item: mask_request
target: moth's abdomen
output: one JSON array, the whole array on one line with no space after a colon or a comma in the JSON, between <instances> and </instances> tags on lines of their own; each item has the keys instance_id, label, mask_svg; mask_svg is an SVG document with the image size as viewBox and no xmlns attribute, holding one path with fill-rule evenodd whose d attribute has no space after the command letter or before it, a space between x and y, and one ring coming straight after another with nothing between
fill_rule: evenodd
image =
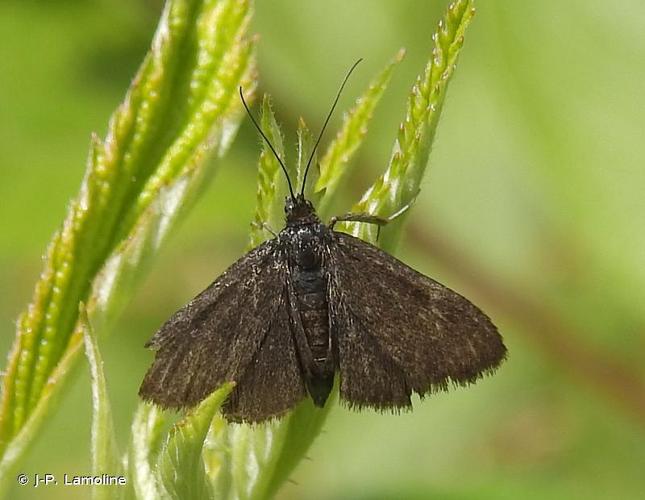
<instances>
[{"instance_id":1,"label":"moth's abdomen","mask_svg":"<svg viewBox=\"0 0 645 500\"><path fill-rule=\"evenodd\" d=\"M327 277L323 269L322 254L323 248L321 234L321 224L300 226L293 232L290 240L292 269L293 288L297 299L300 319L304 328L313 363L314 373L321 372L330 354L327 295Z\"/></svg>"},{"instance_id":2,"label":"moth's abdomen","mask_svg":"<svg viewBox=\"0 0 645 500\"><path fill-rule=\"evenodd\" d=\"M316 405L322 407L325 403L333 386L334 376L337 364L334 359L329 327L329 310L327 300L328 279L323 264L323 242L324 226L318 223L314 223L288 227L283 233L283 242L288 249L291 284L295 301L295 312L301 328L297 328L299 359L308 391Z\"/></svg>"},{"instance_id":3,"label":"moth's abdomen","mask_svg":"<svg viewBox=\"0 0 645 500\"><path fill-rule=\"evenodd\" d=\"M308 391L315 404L320 407L324 406L333 386L334 375L336 367L333 358L329 328L327 294L327 279L321 267L306 269L296 267L293 277L294 290L296 297L300 319L306 338L306 352L301 353L300 359L305 372L305 379Z\"/></svg>"},{"instance_id":4,"label":"moth's abdomen","mask_svg":"<svg viewBox=\"0 0 645 500\"><path fill-rule=\"evenodd\" d=\"M322 371L327 361L330 351L328 319L328 308L326 296L327 282L321 268L310 270L296 270L294 278L294 287L299 306L300 316L311 352L316 371Z\"/></svg>"}]
</instances>

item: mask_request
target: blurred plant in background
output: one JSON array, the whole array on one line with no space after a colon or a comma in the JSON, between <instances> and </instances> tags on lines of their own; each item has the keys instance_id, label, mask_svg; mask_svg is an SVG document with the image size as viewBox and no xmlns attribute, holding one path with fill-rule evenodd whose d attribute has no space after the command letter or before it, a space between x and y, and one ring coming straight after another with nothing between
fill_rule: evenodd
<instances>
[{"instance_id":1,"label":"blurred plant in background","mask_svg":"<svg viewBox=\"0 0 645 500\"><path fill-rule=\"evenodd\" d=\"M521 4L499 0L481 4L448 99L432 159L432 166L402 241L406 261L474 299L496 320L510 345L512 357L497 376L469 390L440 395L416 404L414 413L398 416L332 410L324 434L292 477L301 485L284 487L283 497L332 498L337 495L370 498L386 496L496 498L636 498L645 488L642 473L645 413L643 315L645 292L643 170L643 94L644 6L634 1L615 6L597 2ZM0 313L7 332L27 299L39 269L37 257L62 216L81 176L87 131L101 129L144 52L162 4L105 0L96 5L7 1L0 8L0 58L8 68L0 79L0 149L3 180L0 195L6 215L0 248L3 297ZM393 134L409 84L428 57L429 37L445 5L437 3L369 1L314 3L286 1L258 3L250 32L261 33L258 54L261 83L273 96L277 114L285 127L298 123L296 109L312 123L324 114L329 96L344 68L359 56L367 58L351 89L365 89L365 81L402 45L409 50L378 110L363 148L327 210L341 214L386 164ZM245 126L211 189L205 191L121 320L113 328L119 332L101 342L117 444L125 447L136 400L136 387L150 359L141 345L168 314L205 285L238 256L246 238L243 221L251 220L257 139L250 128ZM89 473L90 411L86 373L81 372L23 466L26 472ZM82 491L47 489L48 497L80 495ZM31 497L31 491L14 486L12 497ZM285 144L296 135L287 127ZM6 334L3 346L8 350L12 335Z\"/></svg>"}]
</instances>

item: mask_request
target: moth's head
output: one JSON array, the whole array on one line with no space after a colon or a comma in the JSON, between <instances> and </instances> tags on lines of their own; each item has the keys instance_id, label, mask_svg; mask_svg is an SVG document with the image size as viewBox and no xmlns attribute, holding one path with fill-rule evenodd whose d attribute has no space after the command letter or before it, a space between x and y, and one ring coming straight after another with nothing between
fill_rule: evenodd
<instances>
[{"instance_id":1,"label":"moth's head","mask_svg":"<svg viewBox=\"0 0 645 500\"><path fill-rule=\"evenodd\" d=\"M287 196L285 200L285 212L287 225L298 225L319 222L318 218L313 205L310 201L305 199L303 194L297 194L295 197Z\"/></svg>"}]
</instances>

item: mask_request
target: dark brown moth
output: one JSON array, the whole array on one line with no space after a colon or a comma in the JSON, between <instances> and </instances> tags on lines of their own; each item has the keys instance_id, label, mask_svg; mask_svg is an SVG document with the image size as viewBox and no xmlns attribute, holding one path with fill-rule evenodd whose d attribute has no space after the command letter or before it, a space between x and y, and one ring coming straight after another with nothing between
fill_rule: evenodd
<instances>
[{"instance_id":1,"label":"dark brown moth","mask_svg":"<svg viewBox=\"0 0 645 500\"><path fill-rule=\"evenodd\" d=\"M304 197L305 181L311 159L348 78L358 61L346 75L308 161L300 193L295 194L283 163L249 111L240 88L240 97L258 131L264 137L286 174L290 194L285 203L286 225L276 236L247 253L161 327L146 345L156 350L156 356L141 385L140 396L165 408L193 407L228 380L237 384L221 410L230 421L258 422L283 415L309 395L317 407L324 407L338 372L340 377L340 399L350 407L395 410L411 407L411 393L424 395L456 385L466 385L493 371L506 356L506 347L491 320L466 298L418 272L378 248L355 237L334 230L335 223L343 219L383 225L391 220L364 214L349 214L322 224L312 204Z\"/></svg>"}]
</instances>

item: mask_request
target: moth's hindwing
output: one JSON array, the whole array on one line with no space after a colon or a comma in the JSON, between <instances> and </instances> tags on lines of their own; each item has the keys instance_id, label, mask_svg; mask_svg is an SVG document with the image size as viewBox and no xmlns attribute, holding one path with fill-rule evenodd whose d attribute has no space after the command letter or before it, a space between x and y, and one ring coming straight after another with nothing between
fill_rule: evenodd
<instances>
[{"instance_id":1,"label":"moth's hindwing","mask_svg":"<svg viewBox=\"0 0 645 500\"><path fill-rule=\"evenodd\" d=\"M434 391L447 389L450 383L465 385L494 370L505 357L506 349L496 328L483 312L459 294L423 275L376 247L350 235L333 231L327 240L330 316L333 330L338 336L341 398L351 405L359 407L366 406L382 409L408 407L412 390L421 395Z\"/></svg>"}]
</instances>

